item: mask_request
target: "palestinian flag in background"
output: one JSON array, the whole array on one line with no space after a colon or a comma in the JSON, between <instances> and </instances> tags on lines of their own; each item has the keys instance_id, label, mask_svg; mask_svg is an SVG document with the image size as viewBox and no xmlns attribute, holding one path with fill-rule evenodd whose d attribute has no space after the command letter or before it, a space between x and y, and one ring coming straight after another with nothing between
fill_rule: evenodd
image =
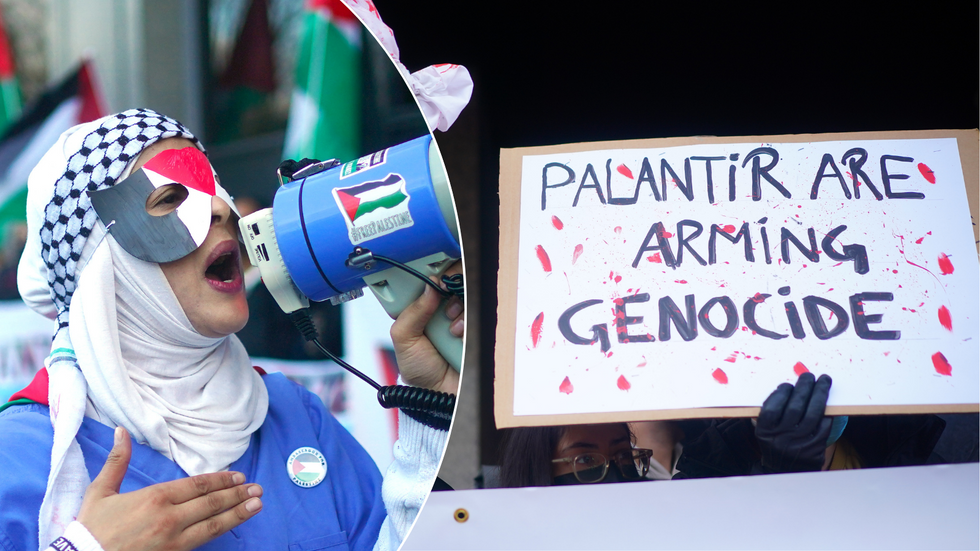
<instances>
[{"instance_id":1,"label":"palestinian flag in background","mask_svg":"<svg viewBox=\"0 0 980 551\"><path fill-rule=\"evenodd\" d=\"M256 111L260 112L269 95L275 91L276 87L273 47L274 37L269 23L268 10L268 0L251 0L240 32L227 65L218 82L216 118L214 141L225 142L244 137L245 119L256 119Z\"/></svg>"},{"instance_id":2,"label":"palestinian flag in background","mask_svg":"<svg viewBox=\"0 0 980 551\"><path fill-rule=\"evenodd\" d=\"M20 222L26 219L27 180L31 171L64 131L75 125L97 119L105 115L104 103L96 89L90 62L85 61L77 70L49 89L17 120L0 136L0 237L10 222Z\"/></svg>"},{"instance_id":3,"label":"palestinian flag in background","mask_svg":"<svg viewBox=\"0 0 980 551\"><path fill-rule=\"evenodd\" d=\"M6 25L0 12L0 134L4 131L14 119L20 116L22 106L19 85L15 72L13 53L10 47L5 30Z\"/></svg>"},{"instance_id":4,"label":"palestinian flag in background","mask_svg":"<svg viewBox=\"0 0 980 551\"><path fill-rule=\"evenodd\" d=\"M306 0L296 69L295 88L292 96L283 157L298 160L304 158L349 160L358 157L360 148L361 42L362 24L340 0Z\"/></svg>"},{"instance_id":5,"label":"palestinian flag in background","mask_svg":"<svg viewBox=\"0 0 980 551\"><path fill-rule=\"evenodd\" d=\"M368 182L347 188L337 188L336 193L351 223L361 216L371 213L380 208L393 208L407 200L408 196L402 191L403 179L398 174L390 174L385 180Z\"/></svg>"}]
</instances>

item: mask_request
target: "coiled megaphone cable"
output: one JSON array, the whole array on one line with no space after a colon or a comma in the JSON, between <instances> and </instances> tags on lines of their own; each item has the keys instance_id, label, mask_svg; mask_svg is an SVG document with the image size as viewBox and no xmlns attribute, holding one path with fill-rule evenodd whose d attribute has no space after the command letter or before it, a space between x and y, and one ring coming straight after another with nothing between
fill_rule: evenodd
<instances>
[{"instance_id":1,"label":"coiled megaphone cable","mask_svg":"<svg viewBox=\"0 0 980 551\"><path fill-rule=\"evenodd\" d=\"M456 395L423 388L399 385L383 386L349 364L321 344L313 321L307 309L300 309L290 314L290 318L306 340L311 342L325 355L333 361L370 385L378 391L378 400L382 407L389 409L398 408L418 422L439 430L449 430L455 406Z\"/></svg>"}]
</instances>

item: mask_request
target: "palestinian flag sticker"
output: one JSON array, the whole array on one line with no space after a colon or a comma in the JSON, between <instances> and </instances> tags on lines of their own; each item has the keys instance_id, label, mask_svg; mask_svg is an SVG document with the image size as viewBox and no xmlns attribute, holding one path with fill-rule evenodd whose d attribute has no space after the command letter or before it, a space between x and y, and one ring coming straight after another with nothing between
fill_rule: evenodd
<instances>
[{"instance_id":1,"label":"palestinian flag sticker","mask_svg":"<svg viewBox=\"0 0 980 551\"><path fill-rule=\"evenodd\" d=\"M334 188L332 192L338 207L345 219L351 244L357 245L362 242L371 240L414 225L408 204L411 198L406 189L406 182L400 174L391 173L382 180L370 181L345 188Z\"/></svg>"},{"instance_id":2,"label":"palestinian flag sticker","mask_svg":"<svg viewBox=\"0 0 980 551\"><path fill-rule=\"evenodd\" d=\"M320 451L311 447L303 447L294 451L288 458L286 467L290 478L296 485L306 488L310 488L319 484L325 477L327 470L326 460Z\"/></svg>"}]
</instances>

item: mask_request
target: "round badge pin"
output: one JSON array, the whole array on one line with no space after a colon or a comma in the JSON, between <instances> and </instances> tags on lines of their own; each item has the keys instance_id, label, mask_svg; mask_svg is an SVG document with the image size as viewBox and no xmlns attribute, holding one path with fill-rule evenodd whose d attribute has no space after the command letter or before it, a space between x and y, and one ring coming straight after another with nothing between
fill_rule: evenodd
<instances>
[{"instance_id":1,"label":"round badge pin","mask_svg":"<svg viewBox=\"0 0 980 551\"><path fill-rule=\"evenodd\" d=\"M319 484L325 477L327 470L327 464L325 458L319 450L311 447L301 447L294 451L289 457L286 463L287 471L292 482L301 487L310 488Z\"/></svg>"}]
</instances>

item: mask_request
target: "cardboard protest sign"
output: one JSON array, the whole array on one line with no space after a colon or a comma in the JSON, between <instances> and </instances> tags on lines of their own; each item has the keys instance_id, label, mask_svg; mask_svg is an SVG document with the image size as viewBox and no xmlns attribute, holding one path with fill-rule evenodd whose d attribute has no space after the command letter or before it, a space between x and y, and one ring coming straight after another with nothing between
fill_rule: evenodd
<instances>
[{"instance_id":1,"label":"cardboard protest sign","mask_svg":"<svg viewBox=\"0 0 980 551\"><path fill-rule=\"evenodd\" d=\"M980 349L980 307L976 237L972 231L966 186L977 201L977 131L950 131L649 140L503 150L501 160L501 233L495 405L498 427L648 419L751 415L780 382L794 382L801 372L826 373L835 379L828 410L831 414L928 411L977 411Z\"/></svg>"}]
</instances>

